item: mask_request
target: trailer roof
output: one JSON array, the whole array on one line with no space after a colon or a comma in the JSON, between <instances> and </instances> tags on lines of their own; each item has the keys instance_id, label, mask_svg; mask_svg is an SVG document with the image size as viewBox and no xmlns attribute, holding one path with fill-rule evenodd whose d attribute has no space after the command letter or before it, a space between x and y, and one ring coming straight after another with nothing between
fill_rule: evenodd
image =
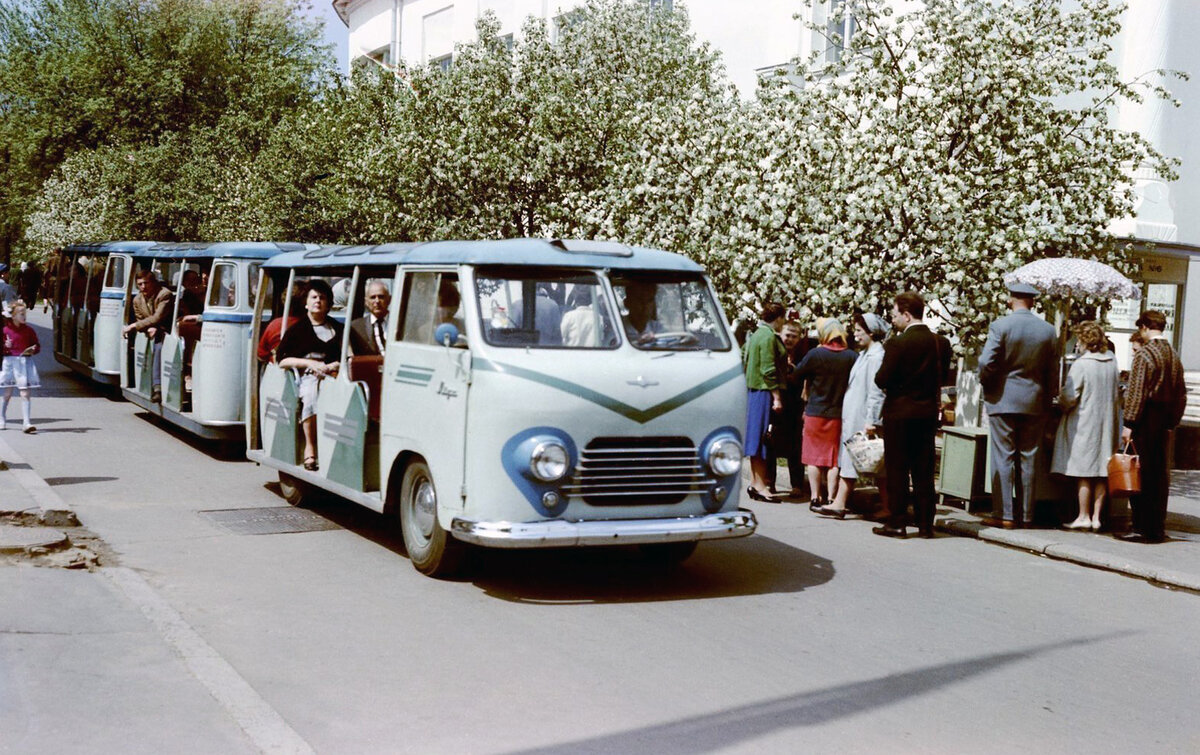
<instances>
[{"instance_id":1,"label":"trailer roof","mask_svg":"<svg viewBox=\"0 0 1200 755\"><path fill-rule=\"evenodd\" d=\"M309 267L313 268L364 265L528 265L532 266L627 269L652 269L672 271L702 272L701 266L684 256L655 249L629 246L612 242L527 238L523 239L395 243L353 246L327 245L299 252L281 254L271 259L265 266L271 268Z\"/></svg>"}]
</instances>

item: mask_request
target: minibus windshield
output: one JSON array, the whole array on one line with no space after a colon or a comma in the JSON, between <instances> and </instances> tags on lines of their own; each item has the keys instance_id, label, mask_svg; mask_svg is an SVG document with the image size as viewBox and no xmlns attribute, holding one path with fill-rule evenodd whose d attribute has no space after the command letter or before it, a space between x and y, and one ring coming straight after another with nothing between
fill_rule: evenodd
<instances>
[{"instance_id":1,"label":"minibus windshield","mask_svg":"<svg viewBox=\"0 0 1200 755\"><path fill-rule=\"evenodd\" d=\"M611 349L619 346L617 329L599 277L591 271L564 271L521 268L480 268L475 275L475 287L484 338L491 345L513 347L585 349Z\"/></svg>"},{"instance_id":2,"label":"minibus windshield","mask_svg":"<svg viewBox=\"0 0 1200 755\"><path fill-rule=\"evenodd\" d=\"M705 280L699 275L677 274L642 271L614 273L610 278L621 309L622 322L626 339L637 348L647 350L702 350L723 351L731 348L728 334Z\"/></svg>"}]
</instances>

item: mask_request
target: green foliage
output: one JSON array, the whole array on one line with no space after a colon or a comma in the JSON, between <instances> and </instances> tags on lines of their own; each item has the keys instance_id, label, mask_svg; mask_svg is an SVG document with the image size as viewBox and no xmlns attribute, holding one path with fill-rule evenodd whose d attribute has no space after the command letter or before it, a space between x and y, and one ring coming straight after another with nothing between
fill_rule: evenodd
<instances>
[{"instance_id":1,"label":"green foliage","mask_svg":"<svg viewBox=\"0 0 1200 755\"><path fill-rule=\"evenodd\" d=\"M511 50L492 15L480 19L477 40L457 47L452 67L358 69L350 82L326 82L327 62L293 2L166 0L90 4L80 0L34 0L0 9L0 127L11 139L0 155L9 193L0 199L10 230L28 216L30 244L46 249L73 239L111 237L280 239L342 243L525 236L605 238L681 251L708 266L729 313L748 316L766 299L782 300L821 315L886 309L892 294L910 287L926 294L969 346L999 309L1001 274L1040 256L1082 256L1123 264L1126 252L1105 229L1134 209L1127 176L1138 167L1170 178L1174 165L1143 138L1109 124L1115 102L1170 95L1159 83L1124 82L1109 60L1121 8L1099 0L929 0L902 14L882 0L849 0L842 11L855 14L857 31L833 65L821 55L796 63L791 81L770 81L749 101L737 99L713 50L693 38L685 12L650 9L644 0L588 0L563 28L531 18ZM168 10L199 15L191 25L166 18ZM50 28L51 17L72 20L69 30Z\"/></svg>"},{"instance_id":2,"label":"green foliage","mask_svg":"<svg viewBox=\"0 0 1200 755\"><path fill-rule=\"evenodd\" d=\"M205 208L186 209L185 201L219 190L211 170L226 149L256 151L282 115L310 100L325 87L334 67L330 53L320 45L320 28L301 14L306 5L298 0L106 0L8 0L0 5L0 137L5 145L0 161L0 223L10 242L20 236L31 201L46 179L72 156L93 149L99 154L62 177L92 175L103 165L119 173L103 180L117 189L141 188L147 180L167 179L147 192L151 200L163 196L172 163L184 174L174 197L164 197L161 214L151 205L138 208L128 219L136 222L125 235L185 236L197 230L193 215ZM122 184L119 152L129 156L136 173ZM200 158L191 169L176 161ZM215 153L200 155L203 146L217 146ZM54 208L40 207L43 222ZM54 191L66 190L60 180ZM34 233L33 240L50 238Z\"/></svg>"},{"instance_id":3,"label":"green foliage","mask_svg":"<svg viewBox=\"0 0 1200 755\"><path fill-rule=\"evenodd\" d=\"M637 0L594 0L575 12L573 24L553 34L543 21L530 18L512 50L497 36L498 22L488 13L478 23L478 40L459 46L449 71L433 66L404 70L360 69L350 86L337 88L316 105L285 121L253 170L263 190L257 204L270 209L262 232L307 240L347 241L533 236L580 230L579 207L635 158L648 115L679 108L695 99L732 98L713 53L689 35L686 15L653 11Z\"/></svg>"}]
</instances>

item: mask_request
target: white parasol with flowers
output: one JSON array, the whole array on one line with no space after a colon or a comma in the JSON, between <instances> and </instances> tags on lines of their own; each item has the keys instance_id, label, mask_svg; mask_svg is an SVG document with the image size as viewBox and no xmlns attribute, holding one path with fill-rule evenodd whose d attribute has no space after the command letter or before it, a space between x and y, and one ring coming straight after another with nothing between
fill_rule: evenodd
<instances>
[{"instance_id":1,"label":"white parasol with flowers","mask_svg":"<svg viewBox=\"0 0 1200 755\"><path fill-rule=\"evenodd\" d=\"M1023 283L1033 286L1043 294L1058 299L1058 305L1055 309L1055 327L1059 337L1059 349L1062 360L1060 378L1065 374L1066 366L1065 346L1068 335L1064 326L1074 298L1123 299L1137 300L1141 298L1140 287L1112 266L1093 260L1059 257L1036 260L1006 274L1004 278L1006 284Z\"/></svg>"},{"instance_id":2,"label":"white parasol with flowers","mask_svg":"<svg viewBox=\"0 0 1200 755\"><path fill-rule=\"evenodd\" d=\"M1093 260L1060 257L1039 259L1003 276L1006 284L1025 283L1033 286L1044 294L1069 300L1080 297L1091 297L1109 300L1116 299L1140 299L1140 288L1128 278L1109 265Z\"/></svg>"}]
</instances>

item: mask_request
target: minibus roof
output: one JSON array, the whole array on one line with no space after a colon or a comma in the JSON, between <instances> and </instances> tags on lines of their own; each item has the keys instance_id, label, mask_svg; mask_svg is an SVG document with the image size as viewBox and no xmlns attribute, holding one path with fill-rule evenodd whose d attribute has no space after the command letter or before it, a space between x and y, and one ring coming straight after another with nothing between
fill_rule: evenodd
<instances>
[{"instance_id":1,"label":"minibus roof","mask_svg":"<svg viewBox=\"0 0 1200 755\"><path fill-rule=\"evenodd\" d=\"M425 242L350 246L327 245L301 252L282 254L265 263L266 268L309 267L313 268L364 265L527 265L531 266L625 269L648 269L683 272L703 272L702 267L687 257L664 251L609 242L527 238L523 239Z\"/></svg>"},{"instance_id":2,"label":"minibus roof","mask_svg":"<svg viewBox=\"0 0 1200 755\"><path fill-rule=\"evenodd\" d=\"M273 242L172 242L156 244L139 252L138 256L156 259L203 259L226 258L267 259L282 253L316 249L317 245L286 242L279 243Z\"/></svg>"},{"instance_id":3,"label":"minibus roof","mask_svg":"<svg viewBox=\"0 0 1200 755\"><path fill-rule=\"evenodd\" d=\"M139 253L160 243L153 241L140 241L122 240L120 241L94 242L71 244L63 249L67 252L84 252L92 254L101 253Z\"/></svg>"}]
</instances>

